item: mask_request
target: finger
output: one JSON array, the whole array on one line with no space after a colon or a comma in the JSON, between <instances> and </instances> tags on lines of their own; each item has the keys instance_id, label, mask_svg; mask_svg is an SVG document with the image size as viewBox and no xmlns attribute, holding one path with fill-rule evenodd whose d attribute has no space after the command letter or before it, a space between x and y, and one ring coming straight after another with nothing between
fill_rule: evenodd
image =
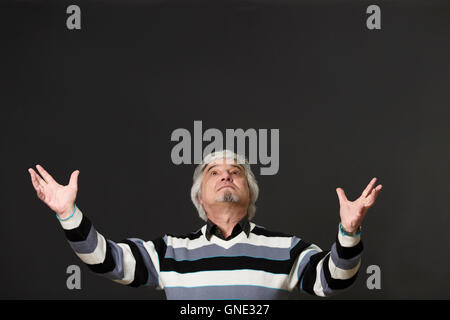
<instances>
[{"instance_id":1,"label":"finger","mask_svg":"<svg viewBox=\"0 0 450 320\"><path fill-rule=\"evenodd\" d=\"M46 182L32 169L30 168L28 171L30 172L32 183L37 192L38 190L40 185L45 186Z\"/></svg>"},{"instance_id":2,"label":"finger","mask_svg":"<svg viewBox=\"0 0 450 320\"><path fill-rule=\"evenodd\" d=\"M81 171L78 170L74 171L71 175L69 183L70 186L77 188L78 184L78 177L80 172Z\"/></svg>"},{"instance_id":3,"label":"finger","mask_svg":"<svg viewBox=\"0 0 450 320\"><path fill-rule=\"evenodd\" d=\"M377 178L374 177L369 183L362 193L362 196L365 197L366 197L371 193L374 186L376 182Z\"/></svg>"},{"instance_id":4,"label":"finger","mask_svg":"<svg viewBox=\"0 0 450 320\"><path fill-rule=\"evenodd\" d=\"M28 169L28 171L30 175L31 181L33 186L36 191L38 190L39 183L35 177L34 176L32 169L30 169L32 168Z\"/></svg>"},{"instance_id":5,"label":"finger","mask_svg":"<svg viewBox=\"0 0 450 320\"><path fill-rule=\"evenodd\" d=\"M381 184L379 185L375 188L373 192L374 194L374 201L378 196L378 195L380 192L382 188L382 185Z\"/></svg>"},{"instance_id":6,"label":"finger","mask_svg":"<svg viewBox=\"0 0 450 320\"><path fill-rule=\"evenodd\" d=\"M382 188L382 185L378 185L377 187L373 189L371 193L367 198L368 202L368 206L372 206L375 202L376 199Z\"/></svg>"},{"instance_id":7,"label":"finger","mask_svg":"<svg viewBox=\"0 0 450 320\"><path fill-rule=\"evenodd\" d=\"M338 197L340 205L341 204L342 204L347 201L348 201L344 191L342 188L337 188L336 190Z\"/></svg>"},{"instance_id":8,"label":"finger","mask_svg":"<svg viewBox=\"0 0 450 320\"><path fill-rule=\"evenodd\" d=\"M43 167L38 164L36 167L41 175L42 175L43 179L48 183L55 182L55 181L52 177Z\"/></svg>"}]
</instances>

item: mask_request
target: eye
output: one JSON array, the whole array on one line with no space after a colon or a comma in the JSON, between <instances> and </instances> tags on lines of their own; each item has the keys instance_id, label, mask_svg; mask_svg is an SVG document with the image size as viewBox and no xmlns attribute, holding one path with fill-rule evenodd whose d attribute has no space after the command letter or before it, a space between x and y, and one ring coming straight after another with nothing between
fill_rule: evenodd
<instances>
[{"instance_id":1,"label":"eye","mask_svg":"<svg viewBox=\"0 0 450 320\"><path fill-rule=\"evenodd\" d=\"M210 175L211 174L212 175L216 175L218 173L215 171L211 171Z\"/></svg>"}]
</instances>

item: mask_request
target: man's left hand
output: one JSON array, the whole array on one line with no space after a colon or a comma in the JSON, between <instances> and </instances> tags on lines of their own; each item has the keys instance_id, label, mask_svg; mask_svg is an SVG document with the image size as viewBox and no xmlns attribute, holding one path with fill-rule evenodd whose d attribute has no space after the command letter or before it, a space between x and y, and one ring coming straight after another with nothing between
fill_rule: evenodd
<instances>
[{"instance_id":1,"label":"man's left hand","mask_svg":"<svg viewBox=\"0 0 450 320\"><path fill-rule=\"evenodd\" d=\"M374 188L377 178L373 178L369 183L362 193L360 197L354 201L349 201L346 196L344 190L341 188L337 188L336 191L339 199L340 207L340 211L341 225L345 231L350 232L354 232L358 229L362 222L369 208L373 206L377 197L382 187L381 183Z\"/></svg>"}]
</instances>

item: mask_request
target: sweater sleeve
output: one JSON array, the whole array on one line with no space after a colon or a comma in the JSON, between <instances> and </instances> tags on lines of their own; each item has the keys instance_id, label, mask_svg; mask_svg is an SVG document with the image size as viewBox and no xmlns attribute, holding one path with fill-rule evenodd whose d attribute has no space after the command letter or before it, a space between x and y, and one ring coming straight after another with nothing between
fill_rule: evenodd
<instances>
[{"instance_id":1,"label":"sweater sleeve","mask_svg":"<svg viewBox=\"0 0 450 320\"><path fill-rule=\"evenodd\" d=\"M363 245L359 235L355 236L344 235L339 229L336 240L329 251L323 251L317 246L312 244L304 250L298 257L297 263L298 287L301 291L314 295L324 297L330 296L338 293L348 288L355 282L361 263L361 256L363 249Z\"/></svg>"},{"instance_id":2,"label":"sweater sleeve","mask_svg":"<svg viewBox=\"0 0 450 320\"><path fill-rule=\"evenodd\" d=\"M116 282L125 285L133 287L148 286L160 289L159 264L158 253L152 241L144 242L143 240L135 238L129 238L116 243L107 239L96 230L89 219L82 213L78 207L75 207L75 212L68 220L60 220L65 235L71 247L84 264L92 271Z\"/></svg>"}]
</instances>

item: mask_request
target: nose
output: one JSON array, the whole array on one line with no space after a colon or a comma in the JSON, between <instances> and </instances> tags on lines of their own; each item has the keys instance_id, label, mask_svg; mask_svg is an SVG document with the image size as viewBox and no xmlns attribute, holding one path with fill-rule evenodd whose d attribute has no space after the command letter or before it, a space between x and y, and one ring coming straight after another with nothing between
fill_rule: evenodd
<instances>
[{"instance_id":1,"label":"nose","mask_svg":"<svg viewBox=\"0 0 450 320\"><path fill-rule=\"evenodd\" d=\"M226 181L231 182L233 181L232 178L231 174L228 172L226 171L222 174L221 181Z\"/></svg>"}]
</instances>

